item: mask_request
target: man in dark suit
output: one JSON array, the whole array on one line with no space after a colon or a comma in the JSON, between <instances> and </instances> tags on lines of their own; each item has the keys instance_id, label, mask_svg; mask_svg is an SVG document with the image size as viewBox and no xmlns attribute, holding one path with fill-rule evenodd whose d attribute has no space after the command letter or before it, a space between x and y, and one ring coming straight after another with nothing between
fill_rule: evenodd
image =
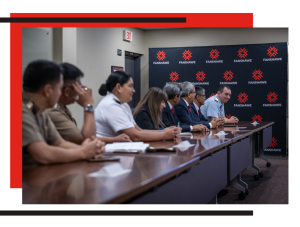
<instances>
[{"instance_id":1,"label":"man in dark suit","mask_svg":"<svg viewBox=\"0 0 300 227\"><path fill-rule=\"evenodd\" d=\"M179 120L184 123L191 125L196 125L200 124L205 126L205 130L207 130L212 126L206 121L200 121L200 119L192 114L192 110L190 106L192 103L195 97L195 89L194 85L190 82L185 82L181 84L182 90L182 96L178 104L174 107L176 111L176 114Z\"/></svg>"},{"instance_id":2,"label":"man in dark suit","mask_svg":"<svg viewBox=\"0 0 300 227\"><path fill-rule=\"evenodd\" d=\"M162 120L166 127L174 126L178 126L178 123L181 128L182 128L182 132L191 132L202 131L206 129L206 127L202 125L198 124L192 125L194 124L188 124L181 121L177 118L177 114L175 110L174 106L176 106L180 100L181 92L182 89L180 85L174 82L170 83L169 83L164 87L164 91L168 96L168 101L166 102L166 106L163 110L162 115Z\"/></svg>"},{"instance_id":3,"label":"man in dark suit","mask_svg":"<svg viewBox=\"0 0 300 227\"><path fill-rule=\"evenodd\" d=\"M192 110L191 112L194 118L200 120L200 121L210 125L210 128L215 128L218 126L219 120L218 118L217 120L213 119L213 120L209 122L204 116L201 112L200 107L205 104L204 103L206 99L205 94L205 89L199 86L195 86L195 90L196 94L195 98L192 104L190 104L191 110Z\"/></svg>"}]
</instances>

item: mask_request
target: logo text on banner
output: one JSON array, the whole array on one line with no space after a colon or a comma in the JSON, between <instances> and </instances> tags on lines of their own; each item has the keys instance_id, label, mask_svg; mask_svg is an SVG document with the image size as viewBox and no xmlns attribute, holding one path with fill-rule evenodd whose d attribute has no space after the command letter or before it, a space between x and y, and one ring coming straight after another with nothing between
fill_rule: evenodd
<instances>
[{"instance_id":1,"label":"logo text on banner","mask_svg":"<svg viewBox=\"0 0 300 227\"><path fill-rule=\"evenodd\" d=\"M237 56L241 59L236 59L235 58L234 63L245 62L252 62L252 59L245 59L248 55L248 50L245 48L241 48L237 51L238 53L238 55Z\"/></svg>"},{"instance_id":2,"label":"logo text on banner","mask_svg":"<svg viewBox=\"0 0 300 227\"><path fill-rule=\"evenodd\" d=\"M182 53L182 57L185 61L179 61L179 64L196 64L196 61L188 61L186 60L190 60L192 57L192 52L190 50L186 50Z\"/></svg>"},{"instance_id":3,"label":"logo text on banner","mask_svg":"<svg viewBox=\"0 0 300 227\"><path fill-rule=\"evenodd\" d=\"M248 95L244 92L245 93L240 93L238 96L238 101L241 103L246 103L247 100L248 102ZM234 104L234 107L252 107L252 104Z\"/></svg>"},{"instance_id":4,"label":"logo text on banner","mask_svg":"<svg viewBox=\"0 0 300 227\"><path fill-rule=\"evenodd\" d=\"M219 51L217 49L213 49L208 53L210 54L209 57L213 60L206 60L206 63L223 63L223 60L215 60L218 59L219 55Z\"/></svg>"},{"instance_id":5,"label":"logo text on banner","mask_svg":"<svg viewBox=\"0 0 300 227\"><path fill-rule=\"evenodd\" d=\"M278 99L277 97L279 96L274 92L270 92L267 96L267 101L271 102L270 103L270 104L263 104L263 107L279 107L283 106L280 104L282 103L274 104L271 103L275 103Z\"/></svg>"}]
</instances>

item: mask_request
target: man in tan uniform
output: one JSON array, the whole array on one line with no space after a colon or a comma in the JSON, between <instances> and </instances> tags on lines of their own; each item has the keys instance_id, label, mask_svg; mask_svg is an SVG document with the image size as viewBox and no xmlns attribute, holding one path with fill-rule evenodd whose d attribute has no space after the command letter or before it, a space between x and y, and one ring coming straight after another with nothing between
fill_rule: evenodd
<instances>
[{"instance_id":1,"label":"man in tan uniform","mask_svg":"<svg viewBox=\"0 0 300 227\"><path fill-rule=\"evenodd\" d=\"M61 94L61 88L63 84L63 80L61 68L56 64L52 62L43 60L38 60L30 63L25 70L23 77L22 117L22 142L23 164L34 161L44 164L67 162L84 159L92 158L104 152L104 143L93 137L85 140L81 146L68 142L61 138L55 127L47 114L44 110L53 107L57 102Z\"/></svg>"},{"instance_id":2,"label":"man in tan uniform","mask_svg":"<svg viewBox=\"0 0 300 227\"><path fill-rule=\"evenodd\" d=\"M81 85L81 79L84 75L82 71L74 65L67 63L59 64L63 70L63 75L64 85L61 91L62 95L60 96L59 101L55 107L47 110L48 113L57 130L64 139L77 144L81 144L85 139L96 135L96 128L94 114L92 91L91 89ZM75 102L84 108L84 121L81 131L77 127L76 122L67 106ZM107 143L118 142L129 142L130 138L126 134L122 134L115 137L99 137L98 139Z\"/></svg>"}]
</instances>

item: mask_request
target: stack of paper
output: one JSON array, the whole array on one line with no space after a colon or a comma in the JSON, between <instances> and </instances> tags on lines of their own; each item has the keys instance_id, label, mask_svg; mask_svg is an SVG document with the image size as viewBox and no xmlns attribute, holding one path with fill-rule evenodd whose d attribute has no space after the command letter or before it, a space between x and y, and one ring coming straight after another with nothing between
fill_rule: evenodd
<instances>
[{"instance_id":1,"label":"stack of paper","mask_svg":"<svg viewBox=\"0 0 300 227\"><path fill-rule=\"evenodd\" d=\"M172 147L176 147L181 151L185 150L192 146L195 146L195 144L190 144L190 142L186 140L187 141L184 141L177 145L176 145Z\"/></svg>"},{"instance_id":2,"label":"stack of paper","mask_svg":"<svg viewBox=\"0 0 300 227\"><path fill-rule=\"evenodd\" d=\"M119 142L121 143L116 142L118 143L109 144L105 145L105 152L123 151L129 151L127 152L134 151L144 151L148 146L149 148L149 144L148 144L141 142Z\"/></svg>"},{"instance_id":3,"label":"stack of paper","mask_svg":"<svg viewBox=\"0 0 300 227\"><path fill-rule=\"evenodd\" d=\"M225 139L225 135L228 135L228 133L223 132L225 131L221 131L218 133L214 135L216 135L220 138L218 139Z\"/></svg>"}]
</instances>

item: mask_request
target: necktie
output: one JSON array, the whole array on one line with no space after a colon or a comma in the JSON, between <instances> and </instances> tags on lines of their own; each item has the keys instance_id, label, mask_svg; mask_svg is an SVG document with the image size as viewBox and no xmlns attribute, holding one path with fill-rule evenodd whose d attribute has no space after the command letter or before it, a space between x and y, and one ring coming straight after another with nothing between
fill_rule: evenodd
<instances>
[{"instance_id":1,"label":"necktie","mask_svg":"<svg viewBox=\"0 0 300 227\"><path fill-rule=\"evenodd\" d=\"M188 108L191 113L191 109L189 105Z\"/></svg>"},{"instance_id":2,"label":"necktie","mask_svg":"<svg viewBox=\"0 0 300 227\"><path fill-rule=\"evenodd\" d=\"M200 117L200 109L198 109L198 114Z\"/></svg>"},{"instance_id":3,"label":"necktie","mask_svg":"<svg viewBox=\"0 0 300 227\"><path fill-rule=\"evenodd\" d=\"M172 107L171 111L174 116L174 111Z\"/></svg>"}]
</instances>

